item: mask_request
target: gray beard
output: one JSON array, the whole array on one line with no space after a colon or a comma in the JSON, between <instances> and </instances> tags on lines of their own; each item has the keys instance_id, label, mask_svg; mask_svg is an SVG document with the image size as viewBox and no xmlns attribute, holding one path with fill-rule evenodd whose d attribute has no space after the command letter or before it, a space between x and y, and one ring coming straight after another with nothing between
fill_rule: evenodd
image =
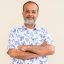
<instances>
[{"instance_id":1,"label":"gray beard","mask_svg":"<svg viewBox=\"0 0 64 64\"><path fill-rule=\"evenodd\" d=\"M35 20L32 20L24 19L24 23L29 24L35 24Z\"/></svg>"}]
</instances>

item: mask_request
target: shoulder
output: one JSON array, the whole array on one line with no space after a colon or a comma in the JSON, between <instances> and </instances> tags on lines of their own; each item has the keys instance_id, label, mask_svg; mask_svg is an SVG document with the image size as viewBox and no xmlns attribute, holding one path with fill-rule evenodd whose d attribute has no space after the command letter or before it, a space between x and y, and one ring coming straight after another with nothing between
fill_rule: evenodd
<instances>
[{"instance_id":1,"label":"shoulder","mask_svg":"<svg viewBox=\"0 0 64 64\"><path fill-rule=\"evenodd\" d=\"M48 32L48 28L44 27L37 27L37 30L44 33L44 32Z\"/></svg>"},{"instance_id":2,"label":"shoulder","mask_svg":"<svg viewBox=\"0 0 64 64\"><path fill-rule=\"evenodd\" d=\"M23 27L19 25L20 26L13 26L10 28L10 32L16 33L17 32L21 30L22 30Z\"/></svg>"}]
</instances>

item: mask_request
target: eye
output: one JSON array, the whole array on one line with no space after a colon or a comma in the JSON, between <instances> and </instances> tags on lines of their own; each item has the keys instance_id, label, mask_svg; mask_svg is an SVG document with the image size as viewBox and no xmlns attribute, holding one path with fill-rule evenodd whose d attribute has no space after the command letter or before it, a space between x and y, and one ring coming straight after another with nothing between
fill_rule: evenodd
<instances>
[{"instance_id":1,"label":"eye","mask_svg":"<svg viewBox=\"0 0 64 64\"><path fill-rule=\"evenodd\" d=\"M36 14L35 13L37 12L33 10L32 13Z\"/></svg>"},{"instance_id":2,"label":"eye","mask_svg":"<svg viewBox=\"0 0 64 64\"><path fill-rule=\"evenodd\" d=\"M30 11L28 10L24 11L27 13L30 13Z\"/></svg>"}]
</instances>

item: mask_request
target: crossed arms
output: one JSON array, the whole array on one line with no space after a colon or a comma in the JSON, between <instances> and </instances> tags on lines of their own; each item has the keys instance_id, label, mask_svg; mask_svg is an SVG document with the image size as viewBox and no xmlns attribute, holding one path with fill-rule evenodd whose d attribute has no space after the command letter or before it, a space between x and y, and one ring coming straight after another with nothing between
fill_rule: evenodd
<instances>
[{"instance_id":1,"label":"crossed arms","mask_svg":"<svg viewBox=\"0 0 64 64\"><path fill-rule=\"evenodd\" d=\"M35 58L42 56L45 56L54 54L55 49L53 45L51 45L47 44L46 40L43 44L39 45L22 45L18 46L18 49L13 48L8 50L8 52L7 52L10 56L11 57L19 59L24 59L22 60Z\"/></svg>"}]
</instances>

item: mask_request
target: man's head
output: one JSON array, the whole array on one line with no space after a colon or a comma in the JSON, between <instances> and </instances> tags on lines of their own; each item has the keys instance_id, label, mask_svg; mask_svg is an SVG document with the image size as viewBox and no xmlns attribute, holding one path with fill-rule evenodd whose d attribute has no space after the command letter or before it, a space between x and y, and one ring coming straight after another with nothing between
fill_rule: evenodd
<instances>
[{"instance_id":1,"label":"man's head","mask_svg":"<svg viewBox=\"0 0 64 64\"><path fill-rule=\"evenodd\" d=\"M39 6L34 2L33 1L30 1L26 2L23 6L23 15L25 22L25 23L30 24L34 24L38 15L39 10Z\"/></svg>"}]
</instances>

